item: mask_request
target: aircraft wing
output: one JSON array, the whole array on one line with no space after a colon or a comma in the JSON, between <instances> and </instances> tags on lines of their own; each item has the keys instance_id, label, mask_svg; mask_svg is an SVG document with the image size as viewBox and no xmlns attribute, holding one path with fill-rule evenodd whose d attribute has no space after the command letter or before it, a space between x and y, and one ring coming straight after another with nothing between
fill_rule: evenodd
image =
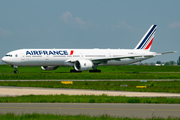
<instances>
[{"instance_id":1,"label":"aircraft wing","mask_svg":"<svg viewBox=\"0 0 180 120\"><path fill-rule=\"evenodd\" d=\"M125 56L111 57L97 58L92 59L94 58L90 59L88 59L95 63L101 63L106 62L112 60L122 61L120 60L122 59L126 59L127 58L131 59L142 58L149 58L153 57L157 55L161 55L166 54L174 53L177 51L172 51L174 52L167 52L161 53L157 53L154 55L139 55ZM70 59L66 61L66 63L69 62L69 63L73 63L77 61L77 59Z\"/></svg>"},{"instance_id":2,"label":"aircraft wing","mask_svg":"<svg viewBox=\"0 0 180 120\"><path fill-rule=\"evenodd\" d=\"M134 56L126 56L112 57L98 58L92 59L88 59L94 62L103 62L112 60L116 60L120 61L122 59L126 59L127 58L131 59L135 59L139 57L145 58L148 57L154 57L154 55L138 55ZM73 63L77 61L76 59L70 59L65 62L69 62Z\"/></svg>"},{"instance_id":3,"label":"aircraft wing","mask_svg":"<svg viewBox=\"0 0 180 120\"><path fill-rule=\"evenodd\" d=\"M137 55L139 56L135 55L137 56L124 56L114 57L110 57L106 58L108 57L102 58L98 58L100 59L95 58L97 59L92 59L93 62L97 62L95 61L99 62L97 61L102 62L113 60L121 61L121 59L127 59L125 58L134 59L141 57L141 58L154 57L154 55Z\"/></svg>"}]
</instances>

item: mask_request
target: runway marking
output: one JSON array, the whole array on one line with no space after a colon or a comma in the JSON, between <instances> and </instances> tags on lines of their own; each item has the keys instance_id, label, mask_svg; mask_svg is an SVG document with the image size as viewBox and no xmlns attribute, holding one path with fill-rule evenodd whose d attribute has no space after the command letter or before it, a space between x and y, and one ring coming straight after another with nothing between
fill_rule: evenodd
<instances>
[{"instance_id":1,"label":"runway marking","mask_svg":"<svg viewBox=\"0 0 180 120\"><path fill-rule=\"evenodd\" d=\"M0 109L11 109L9 108L14 109L74 109L75 111L75 109L90 110L130 110L135 111L133 110L146 111L175 111L179 112L180 110L173 110L169 109L171 110L165 109L123 109L109 108L68 108L54 107L0 107Z\"/></svg>"}]
</instances>

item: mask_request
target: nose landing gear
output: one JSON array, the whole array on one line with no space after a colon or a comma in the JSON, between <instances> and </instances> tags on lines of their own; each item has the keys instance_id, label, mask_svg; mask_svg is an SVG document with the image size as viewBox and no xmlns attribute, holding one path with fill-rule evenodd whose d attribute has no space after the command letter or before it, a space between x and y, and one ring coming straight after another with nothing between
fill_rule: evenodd
<instances>
[{"instance_id":1,"label":"nose landing gear","mask_svg":"<svg viewBox=\"0 0 180 120\"><path fill-rule=\"evenodd\" d=\"M18 73L18 69L17 71L18 66L12 65L13 66L10 66L14 68L14 72L15 74Z\"/></svg>"}]
</instances>

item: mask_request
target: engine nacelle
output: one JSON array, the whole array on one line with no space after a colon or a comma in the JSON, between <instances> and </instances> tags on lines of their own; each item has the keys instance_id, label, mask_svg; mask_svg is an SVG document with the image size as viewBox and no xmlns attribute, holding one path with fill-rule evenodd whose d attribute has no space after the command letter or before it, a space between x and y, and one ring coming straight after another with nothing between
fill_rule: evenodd
<instances>
[{"instance_id":1,"label":"engine nacelle","mask_svg":"<svg viewBox=\"0 0 180 120\"><path fill-rule=\"evenodd\" d=\"M90 69L94 66L93 65L92 61L88 60L78 60L74 63L74 67L76 71L83 71L92 70Z\"/></svg>"},{"instance_id":2,"label":"engine nacelle","mask_svg":"<svg viewBox=\"0 0 180 120\"><path fill-rule=\"evenodd\" d=\"M41 66L42 70L55 70L60 66Z\"/></svg>"}]
</instances>

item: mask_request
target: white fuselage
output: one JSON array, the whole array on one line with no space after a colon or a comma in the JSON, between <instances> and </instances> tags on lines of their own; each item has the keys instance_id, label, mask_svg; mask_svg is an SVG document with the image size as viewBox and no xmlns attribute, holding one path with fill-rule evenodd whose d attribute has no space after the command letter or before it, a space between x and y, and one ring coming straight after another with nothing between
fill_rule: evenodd
<instances>
[{"instance_id":1,"label":"white fuselage","mask_svg":"<svg viewBox=\"0 0 180 120\"><path fill-rule=\"evenodd\" d=\"M2 60L6 63L10 65L23 66L73 66L74 62L77 60L88 60L93 61L94 64L105 65L125 65L137 62L156 56L156 52L150 52L146 50L125 49L124 49L19 49L21 50L17 50L7 53L6 57L5 55ZM130 57L133 56L137 56L133 58ZM144 57L144 56L148 56L149 57ZM122 59L119 59L117 58L121 58ZM101 61L105 60L104 61L104 62ZM115 58L116 58L116 59L112 59Z\"/></svg>"}]
</instances>

